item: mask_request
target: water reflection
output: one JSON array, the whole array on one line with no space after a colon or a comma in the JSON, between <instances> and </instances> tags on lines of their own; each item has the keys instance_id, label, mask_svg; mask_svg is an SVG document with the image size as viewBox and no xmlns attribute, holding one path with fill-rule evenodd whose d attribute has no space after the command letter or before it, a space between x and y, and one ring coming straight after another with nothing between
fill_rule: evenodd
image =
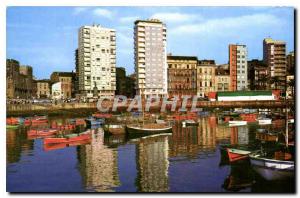
<instances>
[{"instance_id":1,"label":"water reflection","mask_svg":"<svg viewBox=\"0 0 300 198\"><path fill-rule=\"evenodd\" d=\"M117 150L111 149L104 145L104 132L102 128L96 129L90 129L92 136L92 140L90 144L81 146L78 148L79 162L79 166L80 172L82 176L83 182L87 189L98 192L104 192L113 191L113 188L120 185L118 174L118 170L117 161L118 155Z\"/></svg>"},{"instance_id":2,"label":"water reflection","mask_svg":"<svg viewBox=\"0 0 300 198\"><path fill-rule=\"evenodd\" d=\"M25 129L21 128L16 128L18 129L7 129L6 132L6 148L7 156L6 154L7 163L13 163L18 162L20 161L21 153L27 153L27 154L34 149L33 146L34 145L33 141L27 140L27 136L26 133L21 132Z\"/></svg>"},{"instance_id":3,"label":"water reflection","mask_svg":"<svg viewBox=\"0 0 300 198\"><path fill-rule=\"evenodd\" d=\"M263 127L253 124L242 126L229 127L225 124L220 124L216 115L206 117L198 117L198 126L183 127L180 123L173 127L173 133L168 135L158 135L139 138L132 142L126 135L116 136L105 134L101 128L89 129L92 135L92 140L87 144L74 147L62 147L45 153L42 146L42 139L28 140L26 135L29 128L20 128L13 130L7 130L6 140L7 144L7 165L12 171L7 172L8 178L12 178L8 184L17 189L16 178L25 179L21 169L25 166L30 170L48 170L47 175L55 175L56 171L51 168L55 166L60 168L61 172L68 172L67 168L71 170L72 176L62 178L62 185L70 183L78 177L78 191L94 191L99 192L136 190L142 192L192 191L196 192L201 190L214 192L221 191L238 191L271 192L275 191L284 192L294 191L293 185L294 181L287 181L279 184L266 181L254 174L249 164L228 165L227 153L220 155L219 147L224 144L239 144L254 145L259 142L255 137L257 128ZM45 189L41 177L34 177L32 184L41 186L37 189ZM281 131L282 125L277 124L270 126L264 126L264 128ZM50 121L56 121L63 124L67 119L50 118ZM43 159L43 167L39 166L33 161ZM30 155L31 159L24 164L22 157ZM67 164L71 154L74 159L74 164ZM60 184L53 185L53 192L57 188ZM51 183L53 178L49 178L47 184ZM78 129L77 133L87 129ZM62 161L56 161L61 156ZM128 174L132 177L128 180ZM118 154L119 152L125 155Z\"/></svg>"},{"instance_id":4,"label":"water reflection","mask_svg":"<svg viewBox=\"0 0 300 198\"><path fill-rule=\"evenodd\" d=\"M169 150L168 135L162 135L160 136L148 137L139 139L136 146L136 160L138 174L137 172L136 184L139 191L144 192L168 192L168 172L169 162L168 160Z\"/></svg>"}]
</instances>

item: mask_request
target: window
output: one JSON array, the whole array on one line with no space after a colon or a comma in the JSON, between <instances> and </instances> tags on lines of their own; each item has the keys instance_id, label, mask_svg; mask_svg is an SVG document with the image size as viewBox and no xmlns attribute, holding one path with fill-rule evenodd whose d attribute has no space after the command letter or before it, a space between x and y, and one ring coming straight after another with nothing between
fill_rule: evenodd
<instances>
[{"instance_id":1,"label":"window","mask_svg":"<svg viewBox=\"0 0 300 198\"><path fill-rule=\"evenodd\" d=\"M100 80L100 77L97 77L97 80Z\"/></svg>"},{"instance_id":2,"label":"window","mask_svg":"<svg viewBox=\"0 0 300 198\"><path fill-rule=\"evenodd\" d=\"M97 44L96 47L99 48L100 48L100 45Z\"/></svg>"},{"instance_id":3,"label":"window","mask_svg":"<svg viewBox=\"0 0 300 198\"><path fill-rule=\"evenodd\" d=\"M102 71L105 71L105 67L102 67Z\"/></svg>"},{"instance_id":4,"label":"window","mask_svg":"<svg viewBox=\"0 0 300 198\"><path fill-rule=\"evenodd\" d=\"M96 58L96 61L100 61L100 58Z\"/></svg>"},{"instance_id":5,"label":"window","mask_svg":"<svg viewBox=\"0 0 300 198\"><path fill-rule=\"evenodd\" d=\"M100 50L103 52L101 53L105 53L105 49Z\"/></svg>"}]
</instances>

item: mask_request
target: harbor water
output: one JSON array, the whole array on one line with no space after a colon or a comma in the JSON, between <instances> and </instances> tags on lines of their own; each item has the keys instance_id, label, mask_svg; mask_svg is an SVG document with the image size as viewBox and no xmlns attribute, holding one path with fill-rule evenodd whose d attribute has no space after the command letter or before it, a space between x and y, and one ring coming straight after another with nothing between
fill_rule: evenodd
<instances>
[{"instance_id":1,"label":"harbor water","mask_svg":"<svg viewBox=\"0 0 300 198\"><path fill-rule=\"evenodd\" d=\"M254 123L243 126L228 127L228 124L220 123L216 115L200 117L198 126L192 126L182 127L181 123L173 126L172 133L147 136L109 135L100 128L86 129L91 131L92 139L88 144L82 144L71 146L65 146L49 149L44 149L43 139L27 139L27 131L31 128L21 126L16 129L7 129L6 133L7 163L6 183L8 192L244 192L267 193L273 192L290 193L295 192L295 178L288 180L268 181L254 172L248 161L233 164L229 164L221 150L221 146L227 144L234 144L249 145L255 147L260 144L255 135L257 129L262 127ZM65 118L57 117L50 117L49 121L65 122ZM275 130L284 130L284 126L278 125Z\"/></svg>"}]
</instances>

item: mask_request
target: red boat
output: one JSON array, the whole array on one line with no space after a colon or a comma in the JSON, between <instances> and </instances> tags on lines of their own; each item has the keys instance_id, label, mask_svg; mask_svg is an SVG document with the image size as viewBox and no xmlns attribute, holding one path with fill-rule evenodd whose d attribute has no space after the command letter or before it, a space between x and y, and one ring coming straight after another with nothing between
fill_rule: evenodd
<instances>
[{"instance_id":1,"label":"red boat","mask_svg":"<svg viewBox=\"0 0 300 198\"><path fill-rule=\"evenodd\" d=\"M240 114L240 118L241 117L243 121L252 122L256 122L257 116L257 114L250 113L248 114Z\"/></svg>"},{"instance_id":2,"label":"red boat","mask_svg":"<svg viewBox=\"0 0 300 198\"><path fill-rule=\"evenodd\" d=\"M96 113L92 114L93 117L98 118L111 118L112 116L112 114L104 113Z\"/></svg>"},{"instance_id":3,"label":"red boat","mask_svg":"<svg viewBox=\"0 0 300 198\"><path fill-rule=\"evenodd\" d=\"M85 125L86 123L84 119L76 119L75 124L77 126L81 125Z\"/></svg>"},{"instance_id":4,"label":"red boat","mask_svg":"<svg viewBox=\"0 0 300 198\"><path fill-rule=\"evenodd\" d=\"M252 152L244 150L243 150L232 148L227 148L226 151L227 149L228 157L230 162L233 162L246 159L248 158L250 153Z\"/></svg>"},{"instance_id":5,"label":"red boat","mask_svg":"<svg viewBox=\"0 0 300 198\"><path fill-rule=\"evenodd\" d=\"M69 143L85 140L90 140L91 138L91 137L90 133L84 133L82 134L74 134L66 135L66 137L58 138L45 138L44 140L44 144L55 144L62 143L71 144Z\"/></svg>"},{"instance_id":6,"label":"red boat","mask_svg":"<svg viewBox=\"0 0 300 198\"><path fill-rule=\"evenodd\" d=\"M89 139L85 140L83 140L69 143L65 143L49 144L44 144L44 150L47 151L53 150L62 149L66 147L75 146L88 144L92 141Z\"/></svg>"},{"instance_id":7,"label":"red boat","mask_svg":"<svg viewBox=\"0 0 300 198\"><path fill-rule=\"evenodd\" d=\"M32 130L27 131L27 136L41 136L39 137L48 136L54 135L59 131L55 129L46 130L48 129L44 130L36 130L30 129Z\"/></svg>"},{"instance_id":8,"label":"red boat","mask_svg":"<svg viewBox=\"0 0 300 198\"><path fill-rule=\"evenodd\" d=\"M48 120L46 119L40 118L36 118L38 119L33 119L31 120L31 124L41 124L48 123Z\"/></svg>"},{"instance_id":9,"label":"red boat","mask_svg":"<svg viewBox=\"0 0 300 198\"><path fill-rule=\"evenodd\" d=\"M17 118L12 117L10 118L6 118L6 124L9 125L18 125L19 123L19 119Z\"/></svg>"},{"instance_id":10,"label":"red boat","mask_svg":"<svg viewBox=\"0 0 300 198\"><path fill-rule=\"evenodd\" d=\"M57 124L55 121L54 124L53 122L51 128L61 130L74 130L76 127L76 125L74 124L58 125Z\"/></svg>"}]
</instances>

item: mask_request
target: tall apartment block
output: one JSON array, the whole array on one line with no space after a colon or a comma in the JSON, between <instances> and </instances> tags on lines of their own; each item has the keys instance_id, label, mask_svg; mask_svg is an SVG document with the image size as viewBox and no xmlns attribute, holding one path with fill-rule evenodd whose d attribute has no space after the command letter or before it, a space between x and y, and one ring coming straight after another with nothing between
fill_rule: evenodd
<instances>
[{"instance_id":1,"label":"tall apartment block","mask_svg":"<svg viewBox=\"0 0 300 198\"><path fill-rule=\"evenodd\" d=\"M136 81L137 94L143 96L147 97L153 95L161 97L167 94L167 80L166 39L166 26L161 21L154 19L148 20L139 20L135 21L134 34L135 65Z\"/></svg>"},{"instance_id":2,"label":"tall apartment block","mask_svg":"<svg viewBox=\"0 0 300 198\"><path fill-rule=\"evenodd\" d=\"M91 97L114 96L116 87L116 44L116 33L114 29L105 28L98 25L94 25L92 26L83 26L79 29L78 44L78 72L79 92L84 96Z\"/></svg>"},{"instance_id":3,"label":"tall apartment block","mask_svg":"<svg viewBox=\"0 0 300 198\"><path fill-rule=\"evenodd\" d=\"M247 64L247 50L246 45L233 44L229 44L229 58L230 78L230 91L236 91L244 90L248 89Z\"/></svg>"},{"instance_id":4,"label":"tall apartment block","mask_svg":"<svg viewBox=\"0 0 300 198\"><path fill-rule=\"evenodd\" d=\"M269 73L269 79L273 79L277 81L271 84L271 88L274 88L283 90L285 89L286 69L286 43L282 41L274 40L270 38L267 38L263 40L263 59L264 63L268 65Z\"/></svg>"}]
</instances>

